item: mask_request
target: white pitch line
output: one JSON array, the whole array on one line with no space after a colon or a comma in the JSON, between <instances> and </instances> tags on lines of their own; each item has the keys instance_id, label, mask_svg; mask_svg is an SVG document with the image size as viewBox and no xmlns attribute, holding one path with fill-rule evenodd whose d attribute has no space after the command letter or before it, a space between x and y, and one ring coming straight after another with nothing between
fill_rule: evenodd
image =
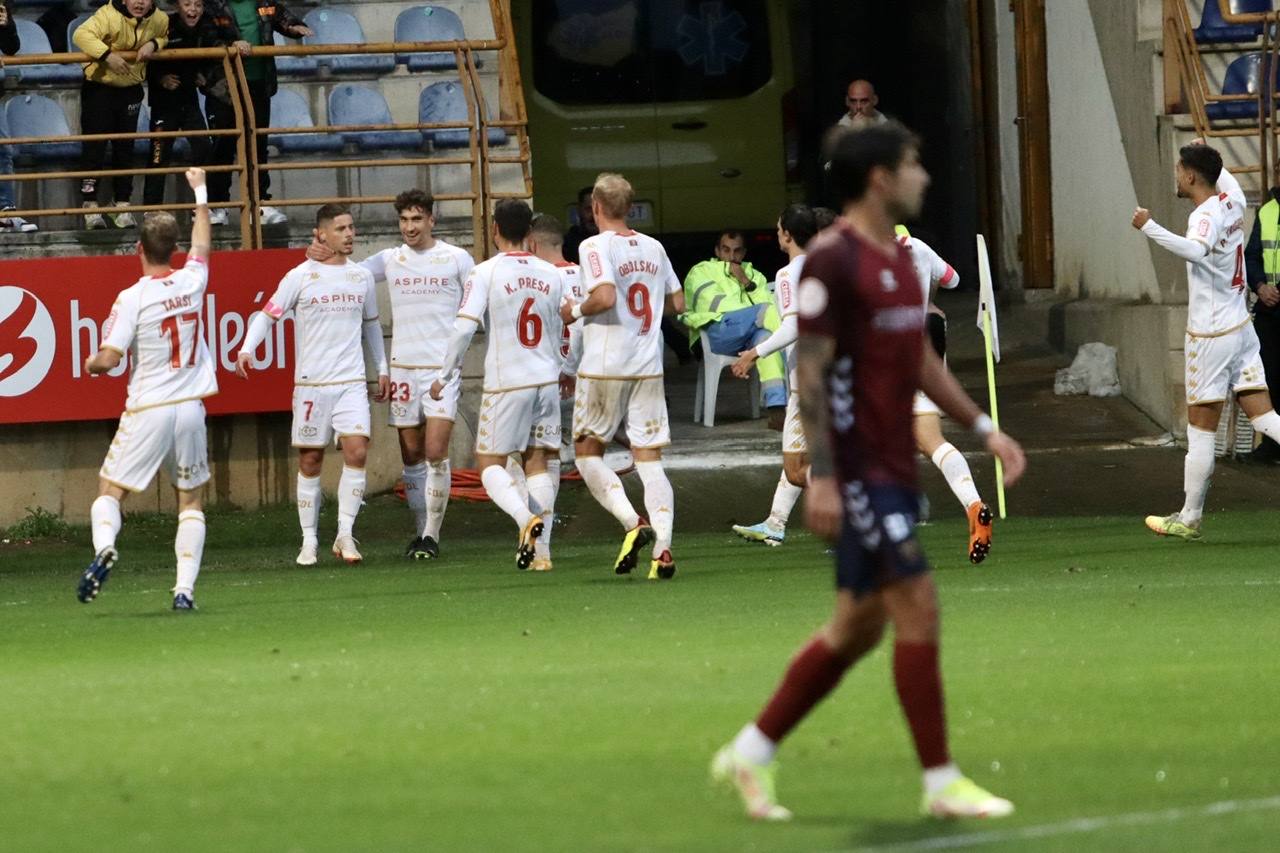
<instances>
[{"instance_id":1,"label":"white pitch line","mask_svg":"<svg viewBox=\"0 0 1280 853\"><path fill-rule=\"evenodd\" d=\"M1137 812L1108 816L1074 819L1058 823L1038 825L1006 830L994 830L946 836L939 836L908 842L879 846L851 848L859 853L888 853L892 851L919 851L969 848L1014 841L1033 840L1064 835L1087 833L1120 827L1152 826L1171 823L1191 818L1209 818L1244 813L1280 809L1280 795L1261 799L1220 801L1201 806L1173 808L1150 812Z\"/></svg>"}]
</instances>

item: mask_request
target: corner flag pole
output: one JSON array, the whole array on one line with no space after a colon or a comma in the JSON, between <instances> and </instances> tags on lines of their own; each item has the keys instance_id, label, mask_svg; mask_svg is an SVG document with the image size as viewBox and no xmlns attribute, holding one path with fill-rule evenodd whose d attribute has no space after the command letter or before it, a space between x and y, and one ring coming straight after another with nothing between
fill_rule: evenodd
<instances>
[{"instance_id":1,"label":"corner flag pole","mask_svg":"<svg viewBox=\"0 0 1280 853\"><path fill-rule=\"evenodd\" d=\"M995 375L995 365L1000 359L998 324L995 312L994 291L988 254L984 236L979 233L976 237L980 285L978 323L983 332L991 418L996 429L1000 426ZM1003 464L997 457L995 461L996 482L999 516L1003 521L1007 516L1003 476Z\"/></svg>"}]
</instances>

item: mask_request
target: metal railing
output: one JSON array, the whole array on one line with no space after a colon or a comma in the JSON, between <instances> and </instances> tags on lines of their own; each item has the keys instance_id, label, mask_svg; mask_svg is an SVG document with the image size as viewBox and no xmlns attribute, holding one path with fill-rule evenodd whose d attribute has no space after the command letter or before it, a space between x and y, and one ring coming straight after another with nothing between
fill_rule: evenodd
<instances>
[{"instance_id":1,"label":"metal railing","mask_svg":"<svg viewBox=\"0 0 1280 853\"><path fill-rule=\"evenodd\" d=\"M532 184L527 119L510 22L503 0L490 0L496 38L489 40L356 44L294 45L253 47L246 56L267 58L281 56L315 57L363 54L452 53L467 106L467 120L452 122L412 122L371 125L319 125L312 127L259 127L244 68L244 57L233 47L168 50L153 55L166 61L220 61L236 96L230 97L235 119L235 128L37 137L10 137L3 144L30 145L101 141L130 142L137 139L237 136L235 159L231 165L205 166L208 172L232 172L238 176L239 200L209 206L239 209L242 248L260 248L263 243L258 182L252 178L258 171L345 170L391 166L423 167L458 165L470 166L470 191L433 195L439 201L470 201L476 253L489 254L492 203L499 198L532 198ZM256 145L245 144L248 138L280 135L433 130L465 130L468 134L467 154L389 158L309 159L259 162ZM180 174L186 166L121 169L32 171L6 176L5 180L28 181ZM500 99L504 108L498 119L490 120L474 56L475 52L498 52ZM272 198L270 204L277 207L322 205L326 203L371 204L392 202L394 197L379 195L351 195L315 198ZM14 55L3 60L9 66L85 63L93 60L84 53ZM519 164L523 186L515 192L495 191L490 165ZM501 128L517 141L515 154L494 154L490 152L489 129ZM14 210L9 215L33 218L86 214L84 207ZM194 202L123 206L99 211L111 213L193 209ZM132 61L137 54L121 52L121 57Z\"/></svg>"}]
</instances>

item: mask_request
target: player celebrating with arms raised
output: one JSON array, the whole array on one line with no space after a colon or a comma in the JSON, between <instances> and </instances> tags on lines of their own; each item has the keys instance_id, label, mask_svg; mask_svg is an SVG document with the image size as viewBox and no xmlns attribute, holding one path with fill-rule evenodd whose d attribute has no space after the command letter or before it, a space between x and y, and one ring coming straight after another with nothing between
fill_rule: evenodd
<instances>
[{"instance_id":1,"label":"player celebrating with arms raised","mask_svg":"<svg viewBox=\"0 0 1280 853\"><path fill-rule=\"evenodd\" d=\"M495 205L493 238L500 254L476 266L468 277L443 366L429 391L432 399L440 400L449 384L456 383L467 347L486 314L487 343L483 388L476 442L476 465L489 498L516 521L519 533L516 557L517 568L547 571L553 567L544 539L541 554L537 545L552 517L556 488L547 470L547 456L559 454L561 431L559 397L562 327L559 311L562 295L561 281L555 267L522 250L532 222L532 212L526 203L506 198ZM529 499L525 500L505 466L512 453L523 454Z\"/></svg>"},{"instance_id":2,"label":"player celebrating with arms raised","mask_svg":"<svg viewBox=\"0 0 1280 853\"><path fill-rule=\"evenodd\" d=\"M1251 323L1245 295L1244 238L1243 218L1247 202L1237 181L1223 166L1219 152L1197 140L1182 148L1174 171L1178 197L1190 199L1196 206L1189 219L1186 237L1178 237L1155 222L1145 208L1136 209L1131 223L1158 244L1186 260L1189 296L1185 351L1186 361L1185 388L1188 414L1187 449L1184 466L1184 508L1168 516L1147 516L1144 524L1155 533L1191 540L1200 540L1203 510L1215 461L1215 436L1224 401L1232 391L1256 430L1280 442L1280 417L1273 409L1266 383L1257 335Z\"/></svg>"},{"instance_id":3,"label":"player celebrating with arms raised","mask_svg":"<svg viewBox=\"0 0 1280 853\"><path fill-rule=\"evenodd\" d=\"M390 383L372 273L349 260L354 250L355 229L352 216L345 206L328 203L317 210L315 237L334 253L327 262L306 261L288 273L262 311L254 314L237 360L237 374L247 379L255 349L265 340L273 324L292 309L295 315L295 386L293 396L292 445L298 449L297 506L304 541L296 562L303 567L317 564L319 514L322 496L320 478L325 450L336 435L345 461L338 487L338 531L331 551L349 565L362 561L353 533L354 523L362 503L366 482L365 470L371 423L363 347L369 348L378 378L377 401L388 399Z\"/></svg>"},{"instance_id":4,"label":"player celebrating with arms raised","mask_svg":"<svg viewBox=\"0 0 1280 853\"><path fill-rule=\"evenodd\" d=\"M100 471L100 494L91 507L91 526L95 557L80 579L77 596L86 603L96 598L119 556L114 545L122 525L121 504L127 493L145 489L163 463L170 475L177 499L178 525L175 541L177 576L172 607L176 610L195 610L194 587L200 568L206 530L199 489L209 480L203 399L218 392L214 364L200 330L208 273L211 233L205 172L195 167L185 173L197 199L189 251L183 268L174 271L169 265L179 237L177 221L167 212L146 215L137 247L144 275L137 283L120 293L104 326L102 348L85 362L85 370L97 376L116 368L127 351L132 357L125 412Z\"/></svg>"},{"instance_id":5,"label":"player celebrating with arms raised","mask_svg":"<svg viewBox=\"0 0 1280 853\"><path fill-rule=\"evenodd\" d=\"M1026 461L1017 442L993 429L991 422L965 394L925 338L923 299L908 251L895 240L894 223L918 214L928 182L913 135L894 123L841 137L835 144L831 165L832 183L845 202L844 219L811 243L796 298L800 319L797 365L801 412L810 453L811 477L806 516L812 531L837 543L835 614L794 659L781 684L758 718L714 756L713 777L736 786L751 817L783 821L792 815L775 801L773 759L778 745L839 682L845 672L878 644L887 624L894 626L893 676L924 774L923 811L938 816L997 816L1012 813L1012 804L983 790L961 774L949 755L938 657L939 619L936 588L913 531L918 502L911 402L919 387L947 413L985 437L988 448L1004 462L1007 482L1018 480Z\"/></svg>"},{"instance_id":6,"label":"player celebrating with arms raised","mask_svg":"<svg viewBox=\"0 0 1280 853\"><path fill-rule=\"evenodd\" d=\"M592 191L593 216L601 232L583 241L579 248L583 287L588 296L582 304L564 303L560 313L566 325L583 318L583 351L578 371L573 422L576 464L593 497L620 522L627 532L613 570L620 575L632 571L644 546L653 541L649 579L671 579L677 570L671 553L674 515L674 492L661 464L662 448L671 442L664 390L661 321L668 304L676 314L686 310L682 287L660 242L629 228L626 219L633 200L632 186L620 174L602 173ZM634 511L617 476L602 460L604 449L625 420L634 464L644 485L644 501L653 526Z\"/></svg>"}]
</instances>

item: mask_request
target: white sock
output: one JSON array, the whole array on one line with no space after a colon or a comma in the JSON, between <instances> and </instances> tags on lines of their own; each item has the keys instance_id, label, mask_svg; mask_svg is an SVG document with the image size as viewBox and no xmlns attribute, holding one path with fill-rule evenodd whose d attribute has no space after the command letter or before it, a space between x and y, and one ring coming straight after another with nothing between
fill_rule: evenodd
<instances>
[{"instance_id":1,"label":"white sock","mask_svg":"<svg viewBox=\"0 0 1280 853\"><path fill-rule=\"evenodd\" d=\"M784 471L780 476L774 495L770 514L764 523L770 528L779 532L785 531L791 512L803 491L802 487L796 486L788 480Z\"/></svg>"},{"instance_id":2,"label":"white sock","mask_svg":"<svg viewBox=\"0 0 1280 853\"><path fill-rule=\"evenodd\" d=\"M561 468L561 462L557 454L546 460L547 473L551 481L552 487L552 495L551 504L554 509L560 488ZM543 537L549 549L552 532L552 527L549 522L545 527ZM552 519L554 521L554 511Z\"/></svg>"},{"instance_id":3,"label":"white sock","mask_svg":"<svg viewBox=\"0 0 1280 853\"><path fill-rule=\"evenodd\" d=\"M321 481L319 476L308 477L299 472L297 479L297 509L304 542L310 541L315 542L318 537L318 522L322 500Z\"/></svg>"},{"instance_id":4,"label":"white sock","mask_svg":"<svg viewBox=\"0 0 1280 853\"><path fill-rule=\"evenodd\" d=\"M533 513L530 511L527 498L522 498L508 470L502 466L490 465L481 472L482 483L491 500L514 520L521 529L533 518Z\"/></svg>"},{"instance_id":5,"label":"white sock","mask_svg":"<svg viewBox=\"0 0 1280 853\"><path fill-rule=\"evenodd\" d=\"M600 456L577 456L576 465L591 493L598 503L613 515L627 531L635 528L639 522L639 517L627 498L624 487L617 475L604 462Z\"/></svg>"},{"instance_id":6,"label":"white sock","mask_svg":"<svg viewBox=\"0 0 1280 853\"><path fill-rule=\"evenodd\" d=\"M555 490L552 479L548 472L528 476L529 505L532 512L541 517L543 524L543 533L535 543L535 551L538 557L549 558L550 554L549 542L554 513Z\"/></svg>"},{"instance_id":7,"label":"white sock","mask_svg":"<svg viewBox=\"0 0 1280 853\"><path fill-rule=\"evenodd\" d=\"M114 547L122 524L121 508L118 499L108 495L102 495L95 499L91 506L91 527L93 546L96 554L105 548Z\"/></svg>"},{"instance_id":8,"label":"white sock","mask_svg":"<svg viewBox=\"0 0 1280 853\"><path fill-rule=\"evenodd\" d=\"M635 462L636 469L644 485L644 499L650 522L655 534L653 557L657 558L672 547L674 515L674 494L673 489L660 461Z\"/></svg>"},{"instance_id":9,"label":"white sock","mask_svg":"<svg viewBox=\"0 0 1280 853\"><path fill-rule=\"evenodd\" d=\"M191 596L200 570L203 550L206 536L206 523L204 513L199 510L189 510L179 513L177 531L175 538L175 552L177 563L177 581L173 591Z\"/></svg>"},{"instance_id":10,"label":"white sock","mask_svg":"<svg viewBox=\"0 0 1280 853\"><path fill-rule=\"evenodd\" d=\"M753 723L749 723L739 732L733 743L733 747L738 756L751 763L760 766L765 766L772 762L777 750L777 744L771 740Z\"/></svg>"},{"instance_id":11,"label":"white sock","mask_svg":"<svg viewBox=\"0 0 1280 853\"><path fill-rule=\"evenodd\" d=\"M1255 431L1261 433L1276 442L1280 442L1280 416L1273 409L1256 418L1250 420Z\"/></svg>"},{"instance_id":12,"label":"white sock","mask_svg":"<svg viewBox=\"0 0 1280 853\"><path fill-rule=\"evenodd\" d=\"M366 470L348 467L344 465L338 487L338 523L337 536L352 536L355 521L362 504L367 481Z\"/></svg>"},{"instance_id":13,"label":"white sock","mask_svg":"<svg viewBox=\"0 0 1280 853\"><path fill-rule=\"evenodd\" d=\"M951 489L962 505L966 509L974 503L981 500L978 492L974 484L970 468L964 456L951 443L945 442L932 454L932 461L946 479Z\"/></svg>"},{"instance_id":14,"label":"white sock","mask_svg":"<svg viewBox=\"0 0 1280 853\"><path fill-rule=\"evenodd\" d=\"M450 462L447 458L438 462L428 462L426 480L426 516L425 525L420 531L420 535L428 536L439 542L441 529L449 499L451 487L451 471Z\"/></svg>"},{"instance_id":15,"label":"white sock","mask_svg":"<svg viewBox=\"0 0 1280 853\"><path fill-rule=\"evenodd\" d=\"M953 782L963 777L960 771L952 761L947 764L932 768L928 768L923 771L923 782L926 795L932 796L940 792Z\"/></svg>"},{"instance_id":16,"label":"white sock","mask_svg":"<svg viewBox=\"0 0 1280 853\"><path fill-rule=\"evenodd\" d=\"M406 500L415 518L415 529L419 536L426 525L427 515L427 497L425 492L427 475L427 464L423 462L404 466L403 473Z\"/></svg>"},{"instance_id":17,"label":"white sock","mask_svg":"<svg viewBox=\"0 0 1280 853\"><path fill-rule=\"evenodd\" d=\"M518 457L508 456L505 467L523 501L527 504L529 501L529 492L527 481L522 462Z\"/></svg>"},{"instance_id":18,"label":"white sock","mask_svg":"<svg viewBox=\"0 0 1280 853\"><path fill-rule=\"evenodd\" d=\"M1183 523L1193 526L1198 525L1201 520L1205 502L1215 464L1215 433L1199 429L1189 425L1187 429L1188 448L1184 465L1184 478L1185 502L1180 514Z\"/></svg>"}]
</instances>

